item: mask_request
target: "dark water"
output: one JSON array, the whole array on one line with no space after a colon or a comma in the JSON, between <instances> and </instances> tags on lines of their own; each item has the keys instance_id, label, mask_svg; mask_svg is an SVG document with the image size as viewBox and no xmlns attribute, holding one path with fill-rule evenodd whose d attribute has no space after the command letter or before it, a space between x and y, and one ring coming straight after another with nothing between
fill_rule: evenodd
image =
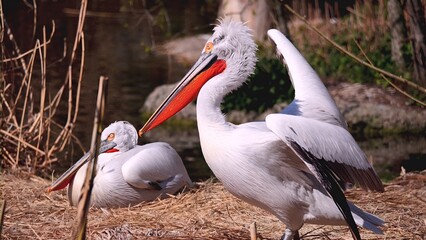
<instances>
[{"instance_id":1,"label":"dark water","mask_svg":"<svg viewBox=\"0 0 426 240\"><path fill-rule=\"evenodd\" d=\"M137 11L132 12L125 9L133 9L128 2L114 1L92 1L89 6L85 27L85 54L84 77L79 109L79 114L74 133L87 149L89 148L99 76L103 75L109 77L109 86L106 113L104 123L108 124L117 120L127 120L138 129L143 125L139 110L148 95L156 86L177 81L184 75L188 68L164 56L157 54L157 47L168 38L210 30L216 16L211 14L206 17L202 15L209 11L214 12L202 1L190 1L189 7L183 7L187 1L167 1L162 5L155 1L143 5L141 1L135 1ZM53 94L64 81L78 19L77 15L66 9L78 9L79 5L70 1L44 1L38 3L38 10L36 36L40 36L43 24L47 26L48 34L51 30L51 19L56 21L56 33L48 49L48 76L49 88ZM398 174L402 165L407 169L424 169L426 160L426 136L398 136L390 138L370 139L358 142L380 174L389 178ZM160 129L140 141L167 141L180 153L191 176L195 180L209 177L211 173L203 161L196 130L181 132L165 133ZM7 1L4 5L5 16L22 50L32 49L34 42L32 35L32 27L33 17L31 9L23 5L22 1ZM76 160L74 156L62 159L56 170L60 172ZM56 116L58 122L66 122L66 104ZM62 59L65 38L69 55ZM68 148L80 154L75 145ZM161 7L167 14L168 18L162 17ZM75 67L74 79L77 79L78 67ZM150 16L143 13L145 9L150 9ZM82 58L79 53L76 59ZM147 20L152 16L155 20ZM35 77L39 74L35 69Z\"/></svg>"}]
</instances>

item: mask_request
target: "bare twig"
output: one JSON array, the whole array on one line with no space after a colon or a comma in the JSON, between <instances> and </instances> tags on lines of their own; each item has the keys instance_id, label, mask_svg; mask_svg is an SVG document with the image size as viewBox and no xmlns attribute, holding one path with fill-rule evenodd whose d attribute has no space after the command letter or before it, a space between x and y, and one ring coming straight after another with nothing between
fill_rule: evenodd
<instances>
[{"instance_id":1,"label":"bare twig","mask_svg":"<svg viewBox=\"0 0 426 240\"><path fill-rule=\"evenodd\" d=\"M84 149L83 145L79 139L73 134L71 134L71 136L74 140L75 142L80 148L82 152L86 152L85 147ZM60 124L53 120L52 120L48 122L54 125L60 129L62 130L64 127ZM48 129L50 129L49 127Z\"/></svg>"},{"instance_id":2,"label":"bare twig","mask_svg":"<svg viewBox=\"0 0 426 240\"><path fill-rule=\"evenodd\" d=\"M74 117L72 121L73 124L75 124L77 119L78 113L78 108L80 100L81 86L82 81L83 77L84 61L85 57L85 49L84 32L82 32L81 37L82 38L81 43L81 52L82 58L80 66L80 72L78 81L77 85L77 89L75 99L75 103L76 107L74 113Z\"/></svg>"},{"instance_id":3,"label":"bare twig","mask_svg":"<svg viewBox=\"0 0 426 240\"><path fill-rule=\"evenodd\" d=\"M377 67L361 59L350 52L326 36L318 29L306 20L307 19L296 12L289 6L285 3L285 7L293 14L301 20L312 30L332 45L337 49L343 53L349 56L357 62L386 76L392 78L408 85L412 87L417 90L421 91L422 93L426 93L426 89L419 85L413 82L399 76L393 74Z\"/></svg>"},{"instance_id":4,"label":"bare twig","mask_svg":"<svg viewBox=\"0 0 426 240\"><path fill-rule=\"evenodd\" d=\"M25 69L27 70L26 74L28 77L28 79L26 93L24 100L24 105L23 107L21 119L19 127L19 139L22 140L22 133L24 121L26 117L26 115L27 105L31 89L32 72L34 64L33 65L36 52L35 47L33 54L31 55L31 59L29 64L29 68ZM16 156L15 167L17 167L19 162L20 150L20 145L22 141L18 141L17 153ZM39 45L39 41L36 41L36 46Z\"/></svg>"},{"instance_id":5,"label":"bare twig","mask_svg":"<svg viewBox=\"0 0 426 240\"><path fill-rule=\"evenodd\" d=\"M402 94L416 102L421 105L426 106L426 103L425 103L411 95L403 90L397 86L392 82L385 76L382 74L380 74L384 80L385 80L394 88ZM354 41L361 52L366 59L370 64L372 64L371 60L368 57L357 41L354 38Z\"/></svg>"},{"instance_id":6,"label":"bare twig","mask_svg":"<svg viewBox=\"0 0 426 240\"><path fill-rule=\"evenodd\" d=\"M42 240L42 239L37 233L34 229L29 223L28 226L30 229L34 234L37 238L37 239Z\"/></svg>"},{"instance_id":7,"label":"bare twig","mask_svg":"<svg viewBox=\"0 0 426 240\"><path fill-rule=\"evenodd\" d=\"M56 124L53 119L60 104L64 102L62 98L65 87L73 88L71 74L68 73L59 91L54 94L51 100L47 87L47 70L49 66L47 58L47 47L53 38L55 31L55 22L52 21L52 29L49 37L45 27L43 27L42 39L35 40L34 48L22 54L12 34L13 29L9 29L4 21L2 2L0 2L1 35L0 40L3 47L3 37L8 36L7 40L11 41L15 46L12 58L4 59L4 48L0 48L1 55L0 88L0 111L4 117L0 118L0 137L3 141L0 151L1 167L14 167L23 166L24 171L32 171L44 170L53 162L59 161L55 154L63 151L70 141L75 142L84 151L81 142L71 133L77 120L78 107L80 95L82 78L82 72L84 64L84 43L82 43L82 60L79 65L80 71L77 88L77 94L75 101L71 91L67 100L72 100L69 110L68 125ZM82 22L80 20L76 37L75 44L80 44L84 39ZM17 66L7 70L20 73L3 75L3 68L7 62ZM40 60L40 76L33 75L36 60ZM39 99L33 99L34 86L40 85ZM79 46L74 45L74 54L70 62L71 68L74 63ZM85 10L87 6L87 1L82 1L82 19L84 19ZM30 5L36 16L38 9L33 0ZM13 79L9 81L8 76L19 77L19 82ZM37 113L33 110L37 105ZM5 35L8 29L9 34Z\"/></svg>"},{"instance_id":8,"label":"bare twig","mask_svg":"<svg viewBox=\"0 0 426 240\"><path fill-rule=\"evenodd\" d=\"M0 25L1 23L0 28L0 43L3 43L4 29L4 17L3 12L2 1L0 1ZM0 53L3 54L3 53L4 52ZM1 58L0 60L2 60Z\"/></svg>"},{"instance_id":9,"label":"bare twig","mask_svg":"<svg viewBox=\"0 0 426 240\"><path fill-rule=\"evenodd\" d=\"M2 199L1 201L0 199L0 237L1 235L2 229L4 217L5 210L6 204L6 200Z\"/></svg>"},{"instance_id":10,"label":"bare twig","mask_svg":"<svg viewBox=\"0 0 426 240\"><path fill-rule=\"evenodd\" d=\"M4 18L2 18L4 26L7 30L6 32L9 37L9 40L13 43L15 52L19 57L20 53L20 50L17 43L16 42L13 34L10 28L7 23L6 19ZM23 59L19 59L21 60L21 64L25 72L27 71L27 67L25 61Z\"/></svg>"},{"instance_id":11,"label":"bare twig","mask_svg":"<svg viewBox=\"0 0 426 240\"><path fill-rule=\"evenodd\" d=\"M33 18L33 38L35 38L37 23L36 25L37 21L37 5L36 0L33 0L33 13L34 11Z\"/></svg>"},{"instance_id":12,"label":"bare twig","mask_svg":"<svg viewBox=\"0 0 426 240\"><path fill-rule=\"evenodd\" d=\"M42 138L42 133L44 132L43 127L43 120L45 103L46 85L46 47L47 46L43 47L43 52L42 54L41 49L39 49L41 65L41 84L40 105L40 111L38 115L38 117L39 121L35 121L35 122L39 122L38 139L36 147L39 148ZM46 38L46 30L44 26L43 28L43 41L45 44ZM37 153L36 158L39 157Z\"/></svg>"},{"instance_id":13,"label":"bare twig","mask_svg":"<svg viewBox=\"0 0 426 240\"><path fill-rule=\"evenodd\" d=\"M23 139L15 136L7 132L2 129L0 129L0 133L9 137L10 138L14 139L17 143L18 141L18 147L21 144L32 149L42 155L45 155L44 151L43 151L38 148L27 142ZM19 149L18 152L19 154Z\"/></svg>"},{"instance_id":14,"label":"bare twig","mask_svg":"<svg viewBox=\"0 0 426 240\"><path fill-rule=\"evenodd\" d=\"M72 104L72 64L73 64L78 46L82 39L83 27L86 14L87 10L87 0L82 0L81 3L79 19L76 35L71 56L70 62L68 66L68 73L65 81L54 98L52 102L54 108L52 112L52 116L56 114L56 109L58 106L64 90L67 83L69 88L68 111L68 115L66 124L62 131L58 136L49 150L49 154L59 149L63 149L65 145L60 143L68 142L69 138L70 138L70 134L74 125L71 124ZM81 68L80 71L84 71Z\"/></svg>"},{"instance_id":15,"label":"bare twig","mask_svg":"<svg viewBox=\"0 0 426 240\"><path fill-rule=\"evenodd\" d=\"M11 166L14 164L14 160L12 156L10 154L5 147L2 147L2 152L3 156L5 156L4 160L8 162L7 163Z\"/></svg>"},{"instance_id":16,"label":"bare twig","mask_svg":"<svg viewBox=\"0 0 426 240\"><path fill-rule=\"evenodd\" d=\"M12 124L15 124L13 125L18 126L18 122L17 121L15 113L14 115L11 108L3 93L2 92L1 97L2 102L7 109L9 113L7 118L6 121L7 122L12 121ZM4 112L2 113L5 115L7 115ZM3 109L2 109L3 111L5 110Z\"/></svg>"},{"instance_id":17,"label":"bare twig","mask_svg":"<svg viewBox=\"0 0 426 240\"><path fill-rule=\"evenodd\" d=\"M82 192L78 203L77 216L77 226L73 234L73 239L85 239L86 233L87 217L90 205L90 195L92 190L93 184L93 180L96 174L96 168L99 145L100 141L101 127L101 123L105 106L105 102L106 98L105 95L107 87L107 78L101 76L99 81L97 101L96 109L94 119L90 152L90 155L95 156L89 162L87 169L84 183L82 188Z\"/></svg>"},{"instance_id":18,"label":"bare twig","mask_svg":"<svg viewBox=\"0 0 426 240\"><path fill-rule=\"evenodd\" d=\"M28 76L31 75L32 71L28 71L27 67L25 67L25 74L21 83L21 85L15 100L12 106L12 111L14 114L15 109L18 105L18 100L19 102L22 93L25 86L26 86L28 90L30 88L28 83L26 80L27 78L31 78ZM33 65L34 59L35 59L36 49L34 49L33 48L32 53L29 63L31 65ZM23 62L25 62L24 60ZM37 47L37 44L36 45Z\"/></svg>"},{"instance_id":19,"label":"bare twig","mask_svg":"<svg viewBox=\"0 0 426 240\"><path fill-rule=\"evenodd\" d=\"M257 231L256 222L253 222L250 226L250 239L253 240L257 240Z\"/></svg>"},{"instance_id":20,"label":"bare twig","mask_svg":"<svg viewBox=\"0 0 426 240\"><path fill-rule=\"evenodd\" d=\"M26 53L19 54L15 57L6 59L1 59L0 62L3 63L14 61L21 59L27 55L33 53L34 51L34 49L32 49L25 52ZM55 32L55 23L56 22L52 21L52 31L50 35L49 40L44 43L42 44L44 45L39 46L39 48L44 47L49 44L50 44L51 40L52 39Z\"/></svg>"}]
</instances>

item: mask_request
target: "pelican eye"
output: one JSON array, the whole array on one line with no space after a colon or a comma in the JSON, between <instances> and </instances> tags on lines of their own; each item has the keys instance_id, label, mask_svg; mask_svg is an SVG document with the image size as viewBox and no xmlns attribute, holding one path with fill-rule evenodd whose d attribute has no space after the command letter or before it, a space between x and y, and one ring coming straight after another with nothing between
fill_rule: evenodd
<instances>
[{"instance_id":1,"label":"pelican eye","mask_svg":"<svg viewBox=\"0 0 426 240\"><path fill-rule=\"evenodd\" d=\"M113 141L115 137L115 134L114 133L110 133L107 138L108 141Z\"/></svg>"},{"instance_id":2,"label":"pelican eye","mask_svg":"<svg viewBox=\"0 0 426 240\"><path fill-rule=\"evenodd\" d=\"M217 39L216 38L216 42L222 41L224 39L224 35L219 35Z\"/></svg>"},{"instance_id":3,"label":"pelican eye","mask_svg":"<svg viewBox=\"0 0 426 240\"><path fill-rule=\"evenodd\" d=\"M206 53L210 53L213 49L214 45L212 42L207 42L204 50Z\"/></svg>"}]
</instances>

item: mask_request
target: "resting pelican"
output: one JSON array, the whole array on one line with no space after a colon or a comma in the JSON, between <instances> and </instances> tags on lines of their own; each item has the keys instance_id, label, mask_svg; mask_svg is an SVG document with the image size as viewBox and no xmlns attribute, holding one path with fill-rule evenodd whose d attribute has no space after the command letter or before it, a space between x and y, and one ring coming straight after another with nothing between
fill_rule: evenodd
<instances>
[{"instance_id":1,"label":"resting pelican","mask_svg":"<svg viewBox=\"0 0 426 240\"><path fill-rule=\"evenodd\" d=\"M346 199L343 190L347 182L358 184L365 189L383 191L383 185L364 154L346 128L345 121L325 87L315 72L291 43L277 30L269 30L268 35L276 44L289 70L295 91L295 100L281 113L269 114L263 122L251 122L238 125L227 122L221 111L221 103L225 95L239 87L253 73L256 61L255 53L257 49L249 29L242 23L226 19L220 21L204 48L200 57L194 65L139 132L140 136L165 121L183 108L198 94L196 110L198 127L202 151L207 163L215 175L233 195L273 214L287 226L282 239L299 238L298 231L304 223L332 225L348 225L354 239L361 239L356 224L377 233L383 233L378 227L383 224L383 220L360 209Z\"/></svg>"},{"instance_id":2,"label":"resting pelican","mask_svg":"<svg viewBox=\"0 0 426 240\"><path fill-rule=\"evenodd\" d=\"M129 123L125 121L119 121L113 123L103 130L101 136L101 140L96 173L94 180L91 198L91 205L94 207L124 207L137 204L143 201L151 201L159 197L165 197L169 194L173 194L185 187L191 187L192 183L190 179L179 155L168 143L158 142L142 145L137 145L138 138L136 129ZM77 205L84 180L88 162L90 156L88 152L60 177L48 188L48 192L62 189L69 184L68 191L68 197L71 205Z\"/></svg>"}]
</instances>

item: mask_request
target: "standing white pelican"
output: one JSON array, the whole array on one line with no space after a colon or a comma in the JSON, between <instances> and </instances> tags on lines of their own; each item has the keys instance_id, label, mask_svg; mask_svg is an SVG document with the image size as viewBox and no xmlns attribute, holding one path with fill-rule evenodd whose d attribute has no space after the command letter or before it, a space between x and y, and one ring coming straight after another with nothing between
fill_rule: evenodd
<instances>
[{"instance_id":1,"label":"standing white pelican","mask_svg":"<svg viewBox=\"0 0 426 240\"><path fill-rule=\"evenodd\" d=\"M138 138L136 129L129 123L125 121L119 121L113 123L102 131L96 174L94 180L91 198L91 205L94 207L124 207L137 204L143 201L151 201L159 197L165 197L169 194L173 194L184 187L191 187L192 183L190 179L179 155L168 143L158 142L142 145L137 145ZM90 157L87 153L60 177L48 188L48 192L62 189L69 184L68 191L68 197L71 204L75 206L77 205L87 169L87 162Z\"/></svg>"},{"instance_id":2,"label":"standing white pelican","mask_svg":"<svg viewBox=\"0 0 426 240\"><path fill-rule=\"evenodd\" d=\"M221 21L204 47L200 58L139 132L139 136L159 125L184 107L198 94L197 105L197 122L203 154L207 163L215 175L232 194L273 214L285 224L286 228L283 239L299 238L298 231L305 223L335 225L349 225L351 233L355 239L361 239L356 224L381 234L379 227L384 221L371 214L365 212L346 200L342 190L347 182L355 183L366 189L383 191L383 185L364 154L346 128L345 122L327 90L315 72L291 43L278 30L269 30L268 34L277 45L289 69L295 91L295 100L281 113L267 115L265 122L253 122L237 125L227 122L221 111L221 103L225 95L239 87L253 72L256 61L255 53L257 48L252 38L250 31L244 24L226 19Z\"/></svg>"}]
</instances>

